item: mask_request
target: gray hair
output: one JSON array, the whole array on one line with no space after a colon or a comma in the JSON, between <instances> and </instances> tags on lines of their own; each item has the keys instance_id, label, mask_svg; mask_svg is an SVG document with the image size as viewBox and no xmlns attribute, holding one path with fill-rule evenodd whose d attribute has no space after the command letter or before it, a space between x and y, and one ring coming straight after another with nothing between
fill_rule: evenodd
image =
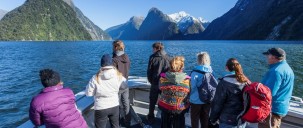
<instances>
[{"instance_id":1,"label":"gray hair","mask_svg":"<svg viewBox=\"0 0 303 128\"><path fill-rule=\"evenodd\" d=\"M209 67L211 63L209 54L206 52L201 52L197 54L197 63L200 65L209 65Z\"/></svg>"}]
</instances>

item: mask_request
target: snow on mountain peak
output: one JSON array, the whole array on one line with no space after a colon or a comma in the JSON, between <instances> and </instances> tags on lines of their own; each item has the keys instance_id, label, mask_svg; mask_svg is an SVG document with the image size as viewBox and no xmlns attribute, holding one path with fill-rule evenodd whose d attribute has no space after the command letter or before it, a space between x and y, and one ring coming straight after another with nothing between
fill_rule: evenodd
<instances>
[{"instance_id":1,"label":"snow on mountain peak","mask_svg":"<svg viewBox=\"0 0 303 128\"><path fill-rule=\"evenodd\" d=\"M198 20L202 23L208 23L210 22L206 20L201 17L199 17Z\"/></svg>"},{"instance_id":2,"label":"snow on mountain peak","mask_svg":"<svg viewBox=\"0 0 303 128\"><path fill-rule=\"evenodd\" d=\"M184 18L184 17L188 17L191 16L184 11L182 11L180 12L168 15L174 22L178 22Z\"/></svg>"},{"instance_id":3,"label":"snow on mountain peak","mask_svg":"<svg viewBox=\"0 0 303 128\"><path fill-rule=\"evenodd\" d=\"M204 28L203 24L205 23L209 23L209 22L201 17L197 18L183 11L180 12L168 15L172 20L173 22L177 23L177 25L182 33L187 33L185 32L189 29L188 28L195 24L196 25L200 25L200 29L201 28L205 29Z\"/></svg>"}]
</instances>

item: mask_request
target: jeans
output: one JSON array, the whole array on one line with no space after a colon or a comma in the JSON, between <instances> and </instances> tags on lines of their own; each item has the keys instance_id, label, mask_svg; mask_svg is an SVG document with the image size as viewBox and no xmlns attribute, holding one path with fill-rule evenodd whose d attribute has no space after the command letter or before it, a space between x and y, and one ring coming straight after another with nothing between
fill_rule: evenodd
<instances>
[{"instance_id":1,"label":"jeans","mask_svg":"<svg viewBox=\"0 0 303 128\"><path fill-rule=\"evenodd\" d=\"M148 116L154 116L155 105L157 104L159 93L160 95L159 85L151 85L150 91L150 95L149 97L150 101L149 108L149 112Z\"/></svg>"},{"instance_id":2,"label":"jeans","mask_svg":"<svg viewBox=\"0 0 303 128\"><path fill-rule=\"evenodd\" d=\"M111 128L119 128L119 106L117 106L115 107L102 110L95 110L95 124L96 128L106 128L108 120L108 118L111 126Z\"/></svg>"},{"instance_id":3,"label":"jeans","mask_svg":"<svg viewBox=\"0 0 303 128\"><path fill-rule=\"evenodd\" d=\"M245 128L247 124L245 123L244 123L240 125L238 126L240 127L236 126L230 125L224 123L220 123L219 126L219 128L241 128Z\"/></svg>"},{"instance_id":4,"label":"jeans","mask_svg":"<svg viewBox=\"0 0 303 128\"><path fill-rule=\"evenodd\" d=\"M127 125L130 124L131 119L131 115L129 111L130 109L129 93L129 89L127 87L127 89L120 92L119 94L120 104L119 109L121 117L123 117L125 122Z\"/></svg>"},{"instance_id":5,"label":"jeans","mask_svg":"<svg viewBox=\"0 0 303 128\"><path fill-rule=\"evenodd\" d=\"M199 121L200 123L202 128L208 128L209 114L210 108L210 104L191 104L190 110L191 118L191 124L192 128L199 128Z\"/></svg>"}]
</instances>

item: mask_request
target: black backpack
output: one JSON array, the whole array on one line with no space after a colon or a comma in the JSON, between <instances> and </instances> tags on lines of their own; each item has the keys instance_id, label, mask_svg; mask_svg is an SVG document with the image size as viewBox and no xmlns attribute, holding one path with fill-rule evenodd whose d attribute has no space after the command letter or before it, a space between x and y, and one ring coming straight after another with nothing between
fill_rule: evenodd
<instances>
[{"instance_id":1,"label":"black backpack","mask_svg":"<svg viewBox=\"0 0 303 128\"><path fill-rule=\"evenodd\" d=\"M216 89L217 85L218 87L218 83L217 81L213 75L212 73L204 72L203 72L199 70L192 70L195 72L199 73L204 74L202 84L198 87L197 87L199 95L200 100L204 101L202 102L211 103L213 100L215 95Z\"/></svg>"}]
</instances>

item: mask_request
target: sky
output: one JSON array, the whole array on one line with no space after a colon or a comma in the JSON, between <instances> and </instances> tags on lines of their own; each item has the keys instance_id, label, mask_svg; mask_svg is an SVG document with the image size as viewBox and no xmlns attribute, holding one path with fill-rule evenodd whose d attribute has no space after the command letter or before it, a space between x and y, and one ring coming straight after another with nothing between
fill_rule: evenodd
<instances>
[{"instance_id":1,"label":"sky","mask_svg":"<svg viewBox=\"0 0 303 128\"><path fill-rule=\"evenodd\" d=\"M97 25L104 30L110 27L124 23L129 20L133 16L142 16L146 17L147 14L150 8L155 7L162 11L166 14L170 14L182 11L184 11L191 15L195 17L201 17L206 20L211 21L221 16L232 8L236 4L237 0L74 0L75 5L91 20ZM0 0L0 9L8 11L12 10L17 7L23 4L26 0Z\"/></svg>"}]
</instances>

